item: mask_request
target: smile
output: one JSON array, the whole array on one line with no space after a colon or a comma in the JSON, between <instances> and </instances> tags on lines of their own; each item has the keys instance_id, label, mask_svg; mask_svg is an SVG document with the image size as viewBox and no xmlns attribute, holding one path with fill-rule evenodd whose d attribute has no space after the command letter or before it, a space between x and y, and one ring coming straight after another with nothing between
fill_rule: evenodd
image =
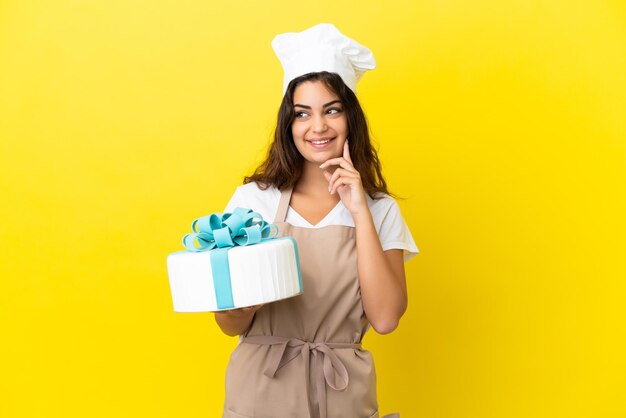
<instances>
[{"instance_id":1,"label":"smile","mask_svg":"<svg viewBox=\"0 0 626 418\"><path fill-rule=\"evenodd\" d=\"M306 140L308 142L315 147L322 147L333 140L335 138L318 138L320 139Z\"/></svg>"}]
</instances>

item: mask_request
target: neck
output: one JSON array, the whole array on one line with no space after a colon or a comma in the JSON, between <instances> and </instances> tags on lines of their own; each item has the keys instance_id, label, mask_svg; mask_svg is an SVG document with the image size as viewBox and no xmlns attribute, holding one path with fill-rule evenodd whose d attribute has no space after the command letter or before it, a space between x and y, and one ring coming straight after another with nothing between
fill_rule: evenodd
<instances>
[{"instance_id":1,"label":"neck","mask_svg":"<svg viewBox=\"0 0 626 418\"><path fill-rule=\"evenodd\" d=\"M329 197L328 188L328 182L324 175L324 170L318 167L319 165L305 161L304 164L302 174L300 178L297 182L294 188L294 191L311 195L316 195L322 197Z\"/></svg>"}]
</instances>

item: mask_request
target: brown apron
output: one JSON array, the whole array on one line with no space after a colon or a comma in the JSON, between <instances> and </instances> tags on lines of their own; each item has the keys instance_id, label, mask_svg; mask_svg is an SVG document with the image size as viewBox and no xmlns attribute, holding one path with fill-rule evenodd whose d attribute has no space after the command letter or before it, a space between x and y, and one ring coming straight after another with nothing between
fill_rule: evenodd
<instances>
[{"instance_id":1,"label":"brown apron","mask_svg":"<svg viewBox=\"0 0 626 418\"><path fill-rule=\"evenodd\" d=\"M335 225L318 228L305 228L293 226L285 222L292 190L281 192L281 198L274 222L278 227L281 236L291 236L297 241L304 292L299 296L267 304L257 311L250 327L232 354L226 372L226 394L223 418L378 418L375 370L371 354L361 348L361 339L369 327L362 305L357 270L355 228Z\"/></svg>"}]
</instances>

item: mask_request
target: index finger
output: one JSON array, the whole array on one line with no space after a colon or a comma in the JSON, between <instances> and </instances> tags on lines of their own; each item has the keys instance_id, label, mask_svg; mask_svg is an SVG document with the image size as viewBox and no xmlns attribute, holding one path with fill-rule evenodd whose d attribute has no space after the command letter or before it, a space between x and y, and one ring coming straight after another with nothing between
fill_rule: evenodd
<instances>
[{"instance_id":1,"label":"index finger","mask_svg":"<svg viewBox=\"0 0 626 418\"><path fill-rule=\"evenodd\" d=\"M338 157L325 161L322 165L321 163L320 168L325 168L332 165L337 165L347 170L351 171L355 171L355 169L351 161L343 157Z\"/></svg>"},{"instance_id":2,"label":"index finger","mask_svg":"<svg viewBox=\"0 0 626 418\"><path fill-rule=\"evenodd\" d=\"M349 149L349 143L347 138L346 141L344 143L343 154L343 158L344 158L351 163L352 163L350 156Z\"/></svg>"}]
</instances>

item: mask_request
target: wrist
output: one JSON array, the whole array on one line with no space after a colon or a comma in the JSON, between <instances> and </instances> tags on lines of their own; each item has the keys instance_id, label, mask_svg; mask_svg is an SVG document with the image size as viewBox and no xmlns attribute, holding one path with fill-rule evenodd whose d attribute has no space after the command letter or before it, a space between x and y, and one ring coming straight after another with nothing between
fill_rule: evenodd
<instances>
[{"instance_id":1,"label":"wrist","mask_svg":"<svg viewBox=\"0 0 626 418\"><path fill-rule=\"evenodd\" d=\"M369 212L369 208L365 208L365 210L362 210L352 214L353 219L356 227L363 226L365 226L369 224L373 225L373 220L370 210Z\"/></svg>"}]
</instances>

